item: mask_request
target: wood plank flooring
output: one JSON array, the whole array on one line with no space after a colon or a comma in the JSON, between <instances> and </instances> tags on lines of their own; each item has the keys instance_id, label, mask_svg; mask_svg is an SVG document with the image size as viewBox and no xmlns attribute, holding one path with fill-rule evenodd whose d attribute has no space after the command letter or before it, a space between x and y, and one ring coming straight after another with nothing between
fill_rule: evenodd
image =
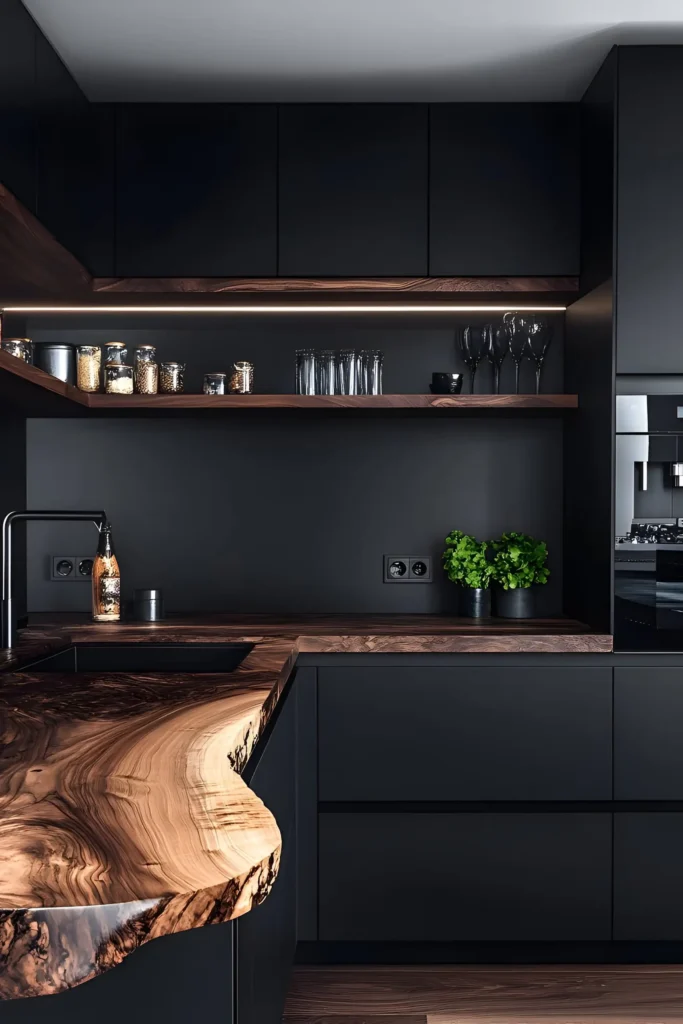
<instances>
[{"instance_id":1,"label":"wood plank flooring","mask_svg":"<svg viewBox=\"0 0 683 1024\"><path fill-rule=\"evenodd\" d=\"M285 1011L285 1024L670 1024L683 1023L683 966L566 966L505 966L495 967L421 966L299 967L295 969Z\"/></svg>"}]
</instances>

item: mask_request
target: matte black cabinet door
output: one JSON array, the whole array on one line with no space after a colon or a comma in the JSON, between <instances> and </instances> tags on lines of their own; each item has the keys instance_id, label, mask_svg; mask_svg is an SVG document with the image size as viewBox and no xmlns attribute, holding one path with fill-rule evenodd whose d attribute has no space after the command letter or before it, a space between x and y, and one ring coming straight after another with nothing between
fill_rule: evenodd
<instances>
[{"instance_id":1,"label":"matte black cabinet door","mask_svg":"<svg viewBox=\"0 0 683 1024\"><path fill-rule=\"evenodd\" d=\"M610 668L504 668L324 668L319 670L319 794L322 801L415 800L602 800L611 798L611 721L612 675Z\"/></svg>"},{"instance_id":2,"label":"matte black cabinet door","mask_svg":"<svg viewBox=\"0 0 683 1024\"><path fill-rule=\"evenodd\" d=\"M683 813L619 813L614 815L614 940L642 940L683 941L683 873L680 868L683 861Z\"/></svg>"},{"instance_id":3,"label":"matte black cabinet door","mask_svg":"<svg viewBox=\"0 0 683 1024\"><path fill-rule=\"evenodd\" d=\"M276 271L276 112L273 106L206 104L130 104L120 108L117 153L117 275L126 276L273 276Z\"/></svg>"},{"instance_id":4,"label":"matte black cabinet door","mask_svg":"<svg viewBox=\"0 0 683 1024\"><path fill-rule=\"evenodd\" d=\"M683 718L683 668L634 667L630 668L615 668L614 704L615 800L683 800L683 748L680 725Z\"/></svg>"},{"instance_id":5,"label":"matte black cabinet door","mask_svg":"<svg viewBox=\"0 0 683 1024\"><path fill-rule=\"evenodd\" d=\"M37 32L35 25L20 0L2 0L0 7L0 181L30 212L35 212L36 173L35 72L35 43Z\"/></svg>"},{"instance_id":6,"label":"matte black cabinet door","mask_svg":"<svg viewBox=\"0 0 683 1024\"><path fill-rule=\"evenodd\" d=\"M683 47L679 46L619 47L617 210L617 373L681 373L683 365L680 341L681 239L683 235L683 154L680 113L683 102Z\"/></svg>"},{"instance_id":7,"label":"matte black cabinet door","mask_svg":"<svg viewBox=\"0 0 683 1024\"><path fill-rule=\"evenodd\" d=\"M284 276L358 276L427 275L428 110L424 105L381 104L323 105L281 106L279 113L279 275Z\"/></svg>"},{"instance_id":8,"label":"matte black cabinet door","mask_svg":"<svg viewBox=\"0 0 683 1024\"><path fill-rule=\"evenodd\" d=\"M430 214L430 275L574 275L579 273L579 125L577 104L481 103L477 104L436 104L431 107Z\"/></svg>"},{"instance_id":9,"label":"matte black cabinet door","mask_svg":"<svg viewBox=\"0 0 683 1024\"><path fill-rule=\"evenodd\" d=\"M244 777L250 787L262 800L275 817L282 835L282 855L279 873L271 892L264 902L236 922L237 946L237 1000L239 1024L280 1024L296 945L296 875L297 871L295 811L296 805L296 694L291 690L286 697L266 745L252 775L247 771Z\"/></svg>"},{"instance_id":10,"label":"matte black cabinet door","mask_svg":"<svg viewBox=\"0 0 683 1024\"><path fill-rule=\"evenodd\" d=\"M599 813L528 814L336 813L320 816L320 939L345 941L465 941L602 940L611 938L611 815Z\"/></svg>"}]
</instances>

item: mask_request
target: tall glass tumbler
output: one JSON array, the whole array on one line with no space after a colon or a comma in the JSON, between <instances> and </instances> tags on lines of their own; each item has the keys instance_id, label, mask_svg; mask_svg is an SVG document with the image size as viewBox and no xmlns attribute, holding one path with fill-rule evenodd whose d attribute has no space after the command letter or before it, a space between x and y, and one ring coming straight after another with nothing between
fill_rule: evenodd
<instances>
[{"instance_id":1,"label":"tall glass tumbler","mask_svg":"<svg viewBox=\"0 0 683 1024\"><path fill-rule=\"evenodd\" d=\"M336 353L332 350L321 350L318 354L318 393L324 395L333 395L336 393L337 381L337 370Z\"/></svg>"},{"instance_id":2,"label":"tall glass tumbler","mask_svg":"<svg viewBox=\"0 0 683 1024\"><path fill-rule=\"evenodd\" d=\"M344 395L355 395L359 393L359 362L357 354L355 350L347 349L339 351L337 369L338 393Z\"/></svg>"},{"instance_id":3,"label":"tall glass tumbler","mask_svg":"<svg viewBox=\"0 0 683 1024\"><path fill-rule=\"evenodd\" d=\"M315 350L311 349L301 349L296 351L296 394L311 395L316 394L317 384L317 356Z\"/></svg>"},{"instance_id":4,"label":"tall glass tumbler","mask_svg":"<svg viewBox=\"0 0 683 1024\"><path fill-rule=\"evenodd\" d=\"M369 395L378 395L382 393L383 352L379 350L365 350L360 353L360 380L359 393Z\"/></svg>"}]
</instances>

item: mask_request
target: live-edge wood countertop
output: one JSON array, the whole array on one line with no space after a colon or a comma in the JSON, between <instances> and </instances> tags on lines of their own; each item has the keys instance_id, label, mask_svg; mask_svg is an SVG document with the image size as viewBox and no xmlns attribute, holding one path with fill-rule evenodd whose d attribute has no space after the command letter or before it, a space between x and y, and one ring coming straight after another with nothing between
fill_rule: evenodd
<instances>
[{"instance_id":1,"label":"live-edge wood countertop","mask_svg":"<svg viewBox=\"0 0 683 1024\"><path fill-rule=\"evenodd\" d=\"M159 936L236 918L266 898L277 875L281 841L275 818L239 776L282 694L298 654L303 652L564 651L599 653L611 650L611 640L568 620L476 624L430 616L311 617L292 619L262 616L218 616L147 624L96 625L75 621L39 622L24 631L17 649L0 655L0 736L0 999L57 993L101 974L143 944ZM256 643L239 669L227 674L37 673L20 666L73 643L212 642L240 639Z\"/></svg>"}]
</instances>

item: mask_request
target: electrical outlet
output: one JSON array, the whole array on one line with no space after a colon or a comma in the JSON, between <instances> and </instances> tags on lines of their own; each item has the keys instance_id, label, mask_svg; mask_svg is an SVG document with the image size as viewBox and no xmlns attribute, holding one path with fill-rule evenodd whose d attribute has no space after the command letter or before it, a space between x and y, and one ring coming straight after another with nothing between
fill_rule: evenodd
<instances>
[{"instance_id":1,"label":"electrical outlet","mask_svg":"<svg viewBox=\"0 0 683 1024\"><path fill-rule=\"evenodd\" d=\"M431 556L395 555L384 555L384 574L383 579L385 583L432 583L432 561Z\"/></svg>"},{"instance_id":2,"label":"electrical outlet","mask_svg":"<svg viewBox=\"0 0 683 1024\"><path fill-rule=\"evenodd\" d=\"M60 582L75 581L87 582L91 580L94 556L64 556L51 556L51 580Z\"/></svg>"}]
</instances>

